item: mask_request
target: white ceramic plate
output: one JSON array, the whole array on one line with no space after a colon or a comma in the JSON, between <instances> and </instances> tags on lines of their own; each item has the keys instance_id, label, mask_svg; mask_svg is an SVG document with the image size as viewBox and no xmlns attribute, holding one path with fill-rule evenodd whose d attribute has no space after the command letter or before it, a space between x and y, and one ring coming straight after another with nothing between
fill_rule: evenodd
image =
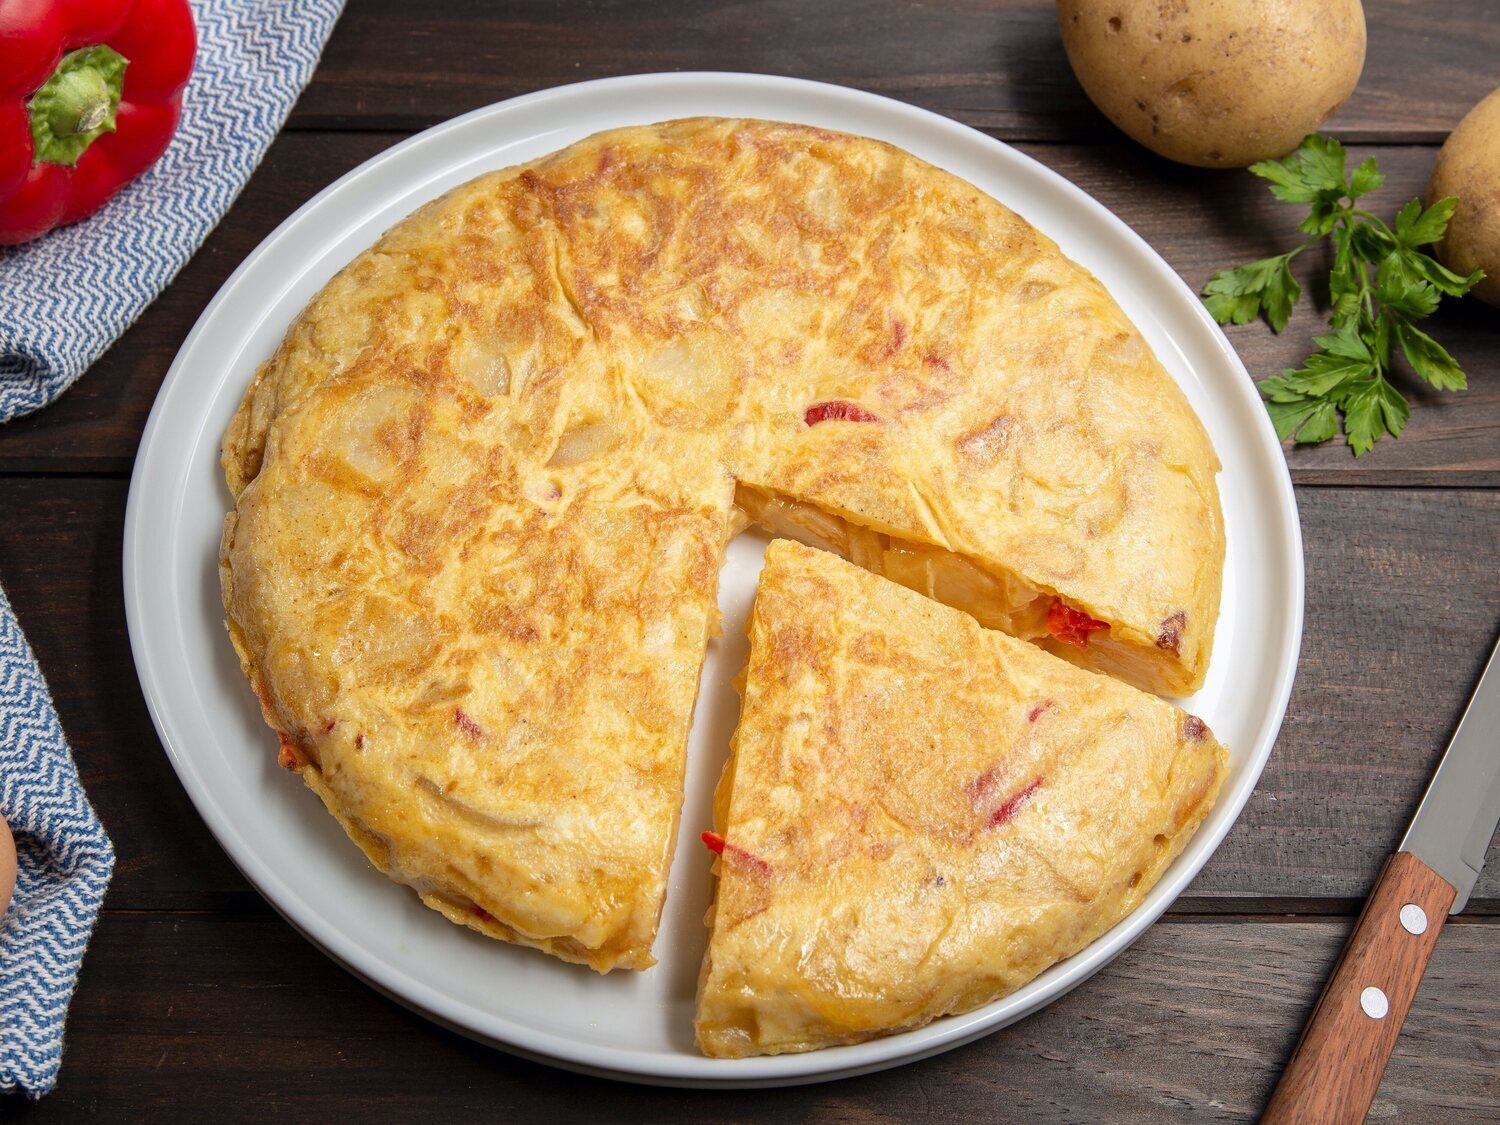
<instances>
[{"instance_id":1,"label":"white ceramic plate","mask_svg":"<svg viewBox=\"0 0 1500 1125\"><path fill-rule=\"evenodd\" d=\"M729 74L670 74L608 79L535 93L468 114L409 139L346 175L291 216L238 268L203 314L166 376L143 436L130 491L124 550L125 601L138 674L158 732L191 798L231 858L266 898L311 940L371 984L436 1021L508 1050L588 1072L664 1084L745 1086L797 1083L867 1072L949 1049L1033 1013L1104 966L1153 922L1200 870L1240 812L1270 753L1289 695L1302 631L1303 579L1299 527L1284 458L1243 366L1191 291L1137 235L1084 193L1040 164L964 126L911 106L852 90L785 78ZM1222 798L1187 848L1136 912L1084 950L999 1002L900 1036L807 1054L728 1061L703 1058L694 1049L690 1022L710 891L709 856L697 841L738 711L730 681L744 663L743 630L765 544L750 534L733 541L720 583L725 635L709 649L691 741L686 803L653 970L600 977L533 952L495 943L452 925L372 869L296 777L277 767L274 736L265 728L223 629L216 560L222 521L231 501L218 466L219 440L256 366L276 346L290 321L330 276L416 206L477 174L547 154L598 130L691 115L749 116L807 123L887 140L974 183L1026 217L1105 283L1185 390L1225 463L1220 485L1228 534L1223 606L1208 684L1190 704L1233 751Z\"/></svg>"}]
</instances>

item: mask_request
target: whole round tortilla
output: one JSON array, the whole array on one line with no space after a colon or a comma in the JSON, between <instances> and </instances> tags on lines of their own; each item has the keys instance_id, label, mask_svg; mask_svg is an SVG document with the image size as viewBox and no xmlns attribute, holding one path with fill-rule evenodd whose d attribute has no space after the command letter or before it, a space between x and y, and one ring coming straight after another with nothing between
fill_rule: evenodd
<instances>
[{"instance_id":1,"label":"whole round tortilla","mask_svg":"<svg viewBox=\"0 0 1500 1125\"><path fill-rule=\"evenodd\" d=\"M221 574L229 631L284 754L375 863L458 923L601 969L647 966L664 892L699 666L716 621L715 582L724 544L747 517L848 553L861 563L1085 665L1169 694L1193 690L1208 664L1224 553L1214 451L1183 396L1100 284L1020 218L967 183L880 142L787 124L698 118L599 134L538 162L482 176L414 213L328 283L259 372L225 438L224 467L235 501L222 541ZM1057 602L1104 624L1081 649L1048 634L1047 610Z\"/></svg>"}]
</instances>

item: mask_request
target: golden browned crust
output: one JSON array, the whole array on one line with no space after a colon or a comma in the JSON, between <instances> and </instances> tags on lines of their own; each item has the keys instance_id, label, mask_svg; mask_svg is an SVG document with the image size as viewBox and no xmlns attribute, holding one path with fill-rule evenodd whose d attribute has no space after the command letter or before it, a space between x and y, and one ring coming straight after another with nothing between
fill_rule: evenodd
<instances>
[{"instance_id":1,"label":"golden browned crust","mask_svg":"<svg viewBox=\"0 0 1500 1125\"><path fill-rule=\"evenodd\" d=\"M377 865L468 925L604 969L646 966L663 895L698 667L715 620L714 589L737 483L821 508L901 541L964 554L1042 606L1055 593L1111 625L1108 636L1071 657L1104 662L1115 644L1146 656L1132 676L1162 690L1190 690L1208 663L1223 546L1211 447L1180 393L1097 283L1017 217L968 185L884 144L796 126L702 119L604 133L531 165L483 176L419 210L339 273L307 308L257 375L224 439L224 468L237 503L226 524L220 564L230 633L269 722L294 744L308 781ZM857 402L878 421L808 423L807 408L829 400Z\"/></svg>"},{"instance_id":2,"label":"golden browned crust","mask_svg":"<svg viewBox=\"0 0 1500 1125\"><path fill-rule=\"evenodd\" d=\"M697 1019L698 1044L707 1054L726 1057L808 1050L887 1034L980 1006L1023 985L1048 966L1082 948L1137 907L1216 800L1227 753L1198 718L1117 682L1061 663L1047 654L818 550L781 540L771 543L754 610L741 721L716 799L715 825L724 842Z\"/></svg>"}]
</instances>

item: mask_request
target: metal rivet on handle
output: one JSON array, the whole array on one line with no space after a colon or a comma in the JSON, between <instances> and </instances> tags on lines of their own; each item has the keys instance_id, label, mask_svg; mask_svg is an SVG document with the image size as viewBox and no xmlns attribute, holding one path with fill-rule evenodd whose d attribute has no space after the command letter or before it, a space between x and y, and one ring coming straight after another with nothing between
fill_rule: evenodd
<instances>
[{"instance_id":1,"label":"metal rivet on handle","mask_svg":"<svg viewBox=\"0 0 1500 1125\"><path fill-rule=\"evenodd\" d=\"M1401 907L1399 915L1402 926L1410 934L1419 935L1425 932L1428 924L1427 916L1421 907L1413 903L1407 903Z\"/></svg>"},{"instance_id":2,"label":"metal rivet on handle","mask_svg":"<svg viewBox=\"0 0 1500 1125\"><path fill-rule=\"evenodd\" d=\"M1380 988L1373 986L1368 986L1361 992L1360 999L1361 1008L1368 1017L1377 1020L1384 1018L1388 1014L1389 1008L1388 1000L1385 994Z\"/></svg>"}]
</instances>

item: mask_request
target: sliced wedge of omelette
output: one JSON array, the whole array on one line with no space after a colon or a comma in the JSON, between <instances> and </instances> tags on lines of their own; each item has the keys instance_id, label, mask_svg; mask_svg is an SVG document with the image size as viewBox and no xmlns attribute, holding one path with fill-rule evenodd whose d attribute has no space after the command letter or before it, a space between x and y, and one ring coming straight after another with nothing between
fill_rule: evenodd
<instances>
[{"instance_id":1,"label":"sliced wedge of omelette","mask_svg":"<svg viewBox=\"0 0 1500 1125\"><path fill-rule=\"evenodd\" d=\"M1224 549L1212 446L1181 392L1098 282L1012 212L962 181L884 143L795 125L698 118L603 133L534 163L484 175L415 212L339 273L307 307L257 374L225 436L222 460L235 504L225 523L219 566L229 633L283 754L376 865L457 923L601 969L646 967L662 904L699 667L716 619L715 582L725 542L746 519L809 540L1076 661L1169 694L1194 690L1209 664Z\"/></svg>"},{"instance_id":2,"label":"sliced wedge of omelette","mask_svg":"<svg viewBox=\"0 0 1500 1125\"><path fill-rule=\"evenodd\" d=\"M715 799L715 830L704 839L717 852L718 887L699 995L696 1038L705 1054L724 1057L803 1051L885 1035L971 1009L1011 992L1110 928L1138 904L1193 834L1220 790L1227 754L1201 720L1135 689L1070 665L826 553L778 539L770 545L754 608L741 721Z\"/></svg>"}]
</instances>

